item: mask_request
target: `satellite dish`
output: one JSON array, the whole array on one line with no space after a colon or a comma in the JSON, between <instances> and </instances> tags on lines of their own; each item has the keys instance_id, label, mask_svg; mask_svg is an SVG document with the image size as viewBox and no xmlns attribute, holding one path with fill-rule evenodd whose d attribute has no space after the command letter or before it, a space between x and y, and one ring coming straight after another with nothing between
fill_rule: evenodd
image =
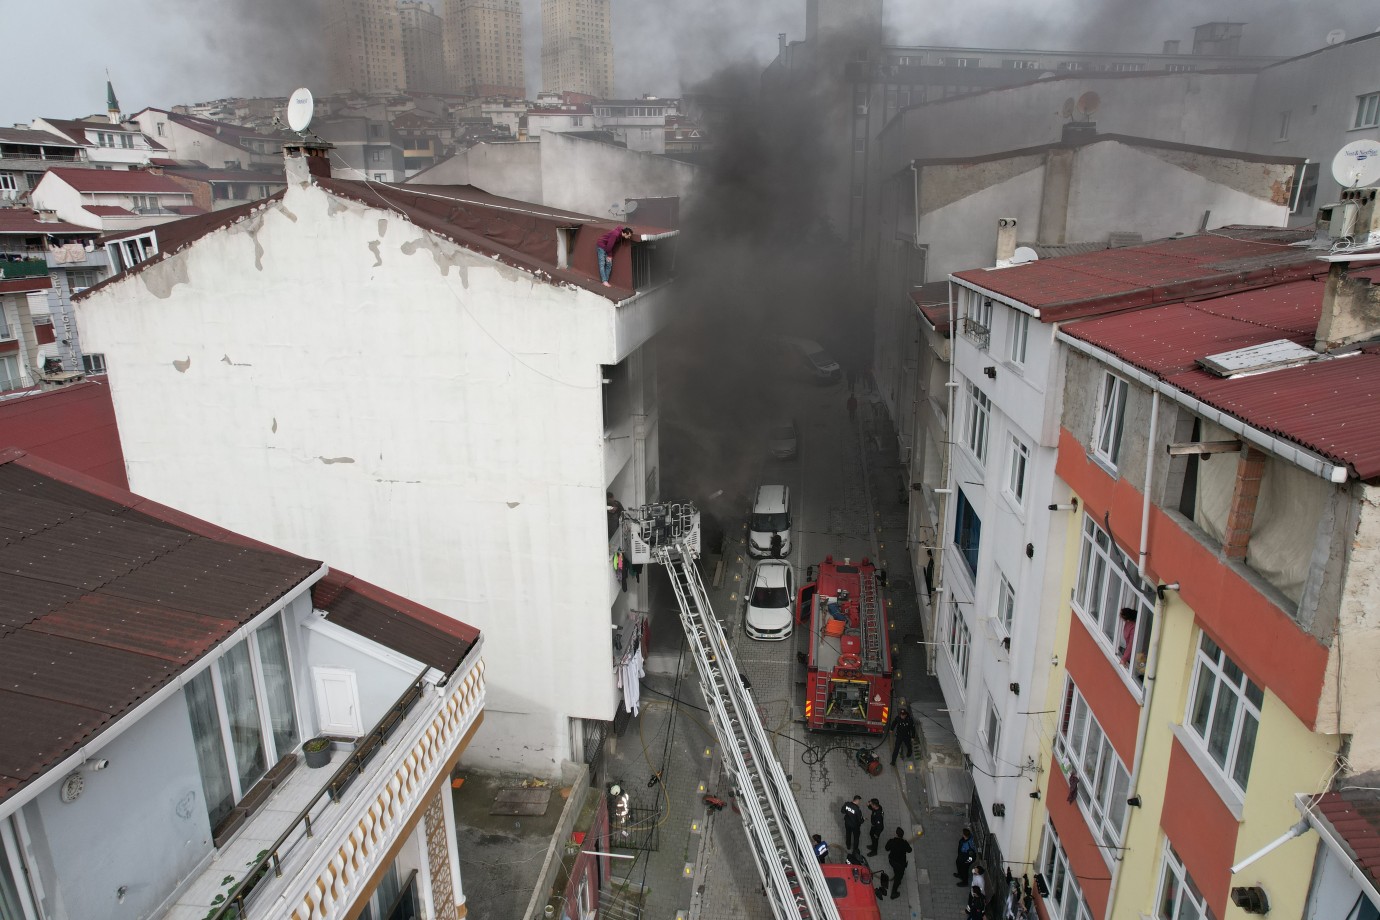
<instances>
[{"instance_id":1,"label":"satellite dish","mask_svg":"<svg viewBox=\"0 0 1380 920\"><path fill-rule=\"evenodd\" d=\"M1340 43L1346 40L1347 34L1343 29L1338 28L1328 32L1325 38L1325 43L1330 46Z\"/></svg>"},{"instance_id":2,"label":"satellite dish","mask_svg":"<svg viewBox=\"0 0 1380 920\"><path fill-rule=\"evenodd\" d=\"M1364 139L1348 143L1335 155L1332 165L1332 175L1342 188L1353 188L1373 185L1380 181L1380 140Z\"/></svg>"},{"instance_id":3,"label":"satellite dish","mask_svg":"<svg viewBox=\"0 0 1380 920\"><path fill-rule=\"evenodd\" d=\"M1077 107L1084 115L1092 115L1098 110L1100 103L1100 97L1095 91L1089 91L1084 93L1078 98Z\"/></svg>"},{"instance_id":4,"label":"satellite dish","mask_svg":"<svg viewBox=\"0 0 1380 920\"><path fill-rule=\"evenodd\" d=\"M1038 253L1033 248L1022 246L1016 248L1012 257L1012 264L1023 264L1036 261L1039 259Z\"/></svg>"},{"instance_id":5,"label":"satellite dish","mask_svg":"<svg viewBox=\"0 0 1380 920\"><path fill-rule=\"evenodd\" d=\"M1061 116L1066 119L1070 119L1072 118L1076 102L1072 97L1068 97L1064 102L1061 108Z\"/></svg>"},{"instance_id":6,"label":"satellite dish","mask_svg":"<svg viewBox=\"0 0 1380 920\"><path fill-rule=\"evenodd\" d=\"M314 114L314 101L313 96L309 89L304 87L296 90L292 93L287 106L287 119L289 127L299 134L306 131Z\"/></svg>"},{"instance_id":7,"label":"satellite dish","mask_svg":"<svg viewBox=\"0 0 1380 920\"><path fill-rule=\"evenodd\" d=\"M639 208L639 202L633 199L626 199L623 204L623 214L628 215L633 213Z\"/></svg>"}]
</instances>

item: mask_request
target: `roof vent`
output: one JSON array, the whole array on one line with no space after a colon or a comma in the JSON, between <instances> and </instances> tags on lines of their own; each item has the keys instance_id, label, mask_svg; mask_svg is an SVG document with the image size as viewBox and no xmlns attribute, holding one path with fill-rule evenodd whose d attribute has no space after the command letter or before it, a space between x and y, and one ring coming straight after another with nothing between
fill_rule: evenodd
<instances>
[{"instance_id":1,"label":"roof vent","mask_svg":"<svg viewBox=\"0 0 1380 920\"><path fill-rule=\"evenodd\" d=\"M1298 366L1327 357L1285 338L1274 341L1200 358L1197 363L1206 370L1220 377L1232 378Z\"/></svg>"}]
</instances>

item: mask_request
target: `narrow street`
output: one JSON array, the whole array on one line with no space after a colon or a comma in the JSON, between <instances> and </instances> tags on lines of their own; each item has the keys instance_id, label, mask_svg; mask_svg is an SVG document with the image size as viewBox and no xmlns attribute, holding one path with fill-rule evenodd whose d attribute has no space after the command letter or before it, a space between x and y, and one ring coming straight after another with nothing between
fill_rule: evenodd
<instances>
[{"instance_id":1,"label":"narrow street","mask_svg":"<svg viewBox=\"0 0 1380 920\"><path fill-rule=\"evenodd\" d=\"M771 460L766 449L766 421L742 433L741 448L756 451L755 464L729 463L729 467L755 470L753 481L723 483L742 510L737 520L724 520L725 546L721 557L706 544L703 568L716 612L728 634L740 670L752 684L763 724L789 777L809 833L820 833L831 845L831 861L844 861L841 806L854 795L879 799L886 815L886 840L900 826L915 849L897 898L880 901L883 918L959 916L965 893L951 883L952 856L971 792L961 772L945 765L961 762L936 680L925 675L919 612L905 546L903 474L894 455L895 436L878 403L861 391L857 425L848 422L846 383L821 386L789 379L780 383L770 399L774 415L794 418L800 437L795 459ZM702 703L692 660L681 655L676 605L660 573L653 576L653 659L643 693L643 709L618 742L610 767L658 817L654 850L635 853L637 858L615 869L644 888L644 917L714 920L772 917L740 821L732 808L710 813L701 800L704 791L729 799L730 791ZM799 586L808 568L831 554L836 558L874 558L889 574L890 635L895 665L895 707L910 704L921 733L913 758L890 766L891 738L810 732L802 725L807 633L800 629L786 642L750 640L743 629L744 591L754 564L745 549L746 500L759 484L784 484L791 489L793 520L791 562ZM871 778L856 763L855 750L874 745L885 766L882 775ZM644 790L636 778L654 773L657 762L664 763L665 789ZM868 859L873 872L889 871L884 854Z\"/></svg>"}]
</instances>

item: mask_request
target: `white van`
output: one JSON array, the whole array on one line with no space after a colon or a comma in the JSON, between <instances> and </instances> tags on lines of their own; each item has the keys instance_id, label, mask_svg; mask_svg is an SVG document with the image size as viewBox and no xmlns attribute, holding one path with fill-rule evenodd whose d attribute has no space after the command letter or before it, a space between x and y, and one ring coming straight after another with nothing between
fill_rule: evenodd
<instances>
[{"instance_id":1,"label":"white van","mask_svg":"<svg viewBox=\"0 0 1380 920\"><path fill-rule=\"evenodd\" d=\"M783 557L791 551L791 513L789 487L782 485L763 485L758 488L750 515L748 529L748 555L759 559L771 555L773 536L779 536L781 542L780 553Z\"/></svg>"},{"instance_id":2,"label":"white van","mask_svg":"<svg viewBox=\"0 0 1380 920\"><path fill-rule=\"evenodd\" d=\"M792 360L806 378L822 384L833 383L841 378L841 369L836 359L814 340L783 336L779 340L792 356Z\"/></svg>"}]
</instances>

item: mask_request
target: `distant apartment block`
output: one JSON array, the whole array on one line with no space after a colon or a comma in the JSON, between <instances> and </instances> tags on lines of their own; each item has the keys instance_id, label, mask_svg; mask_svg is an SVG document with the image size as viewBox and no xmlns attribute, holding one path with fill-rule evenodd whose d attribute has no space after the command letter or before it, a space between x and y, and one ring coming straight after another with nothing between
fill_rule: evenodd
<instances>
[{"instance_id":1,"label":"distant apartment block","mask_svg":"<svg viewBox=\"0 0 1380 920\"><path fill-rule=\"evenodd\" d=\"M525 95L521 1L517 0L446 0L443 28L443 57L450 92L484 96L494 95L521 98Z\"/></svg>"},{"instance_id":2,"label":"distant apartment block","mask_svg":"<svg viewBox=\"0 0 1380 920\"><path fill-rule=\"evenodd\" d=\"M443 92L445 74L443 54L442 21L431 4L414 0L400 4L399 13L406 89L412 92Z\"/></svg>"},{"instance_id":3,"label":"distant apartment block","mask_svg":"<svg viewBox=\"0 0 1380 920\"><path fill-rule=\"evenodd\" d=\"M404 88L405 82L400 18L395 0L351 0L351 3L331 3L326 27L331 86L335 89L372 93L396 92Z\"/></svg>"},{"instance_id":4,"label":"distant apartment block","mask_svg":"<svg viewBox=\"0 0 1380 920\"><path fill-rule=\"evenodd\" d=\"M614 69L609 0L542 0L542 81L544 90L550 92L577 92L604 99L613 95Z\"/></svg>"}]
</instances>

